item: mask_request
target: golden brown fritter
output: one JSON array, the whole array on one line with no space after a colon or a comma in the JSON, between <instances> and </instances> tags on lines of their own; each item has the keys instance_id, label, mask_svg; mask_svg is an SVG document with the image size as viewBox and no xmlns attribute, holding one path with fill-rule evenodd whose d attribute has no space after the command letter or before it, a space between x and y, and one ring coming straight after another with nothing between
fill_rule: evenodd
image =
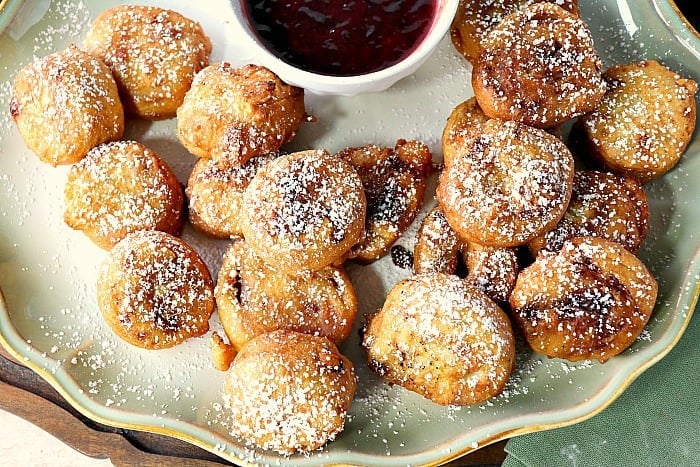
<instances>
[{"instance_id":1,"label":"golden brown fritter","mask_svg":"<svg viewBox=\"0 0 700 467\"><path fill-rule=\"evenodd\" d=\"M675 166L684 152L693 134L696 120L696 101L697 83L690 79L686 79L655 61L643 61L629 64L614 66L607 70L604 75L609 87L599 106L591 113L580 118L573 129L575 144L582 146L582 157L589 157L599 165L613 172L634 178L643 183L653 181Z\"/></svg>"},{"instance_id":2,"label":"golden brown fritter","mask_svg":"<svg viewBox=\"0 0 700 467\"><path fill-rule=\"evenodd\" d=\"M474 63L478 56L483 39L490 29L500 23L505 16L532 4L547 1L558 5L579 17L578 0L461 0L450 30L450 35L453 45L470 63Z\"/></svg>"},{"instance_id":3,"label":"golden brown fritter","mask_svg":"<svg viewBox=\"0 0 700 467\"><path fill-rule=\"evenodd\" d=\"M572 195L566 213L555 227L543 235L532 240L528 245L534 255L543 249L549 251L558 251L567 239L580 236L593 236L607 239L621 244L631 252L637 254L647 234L649 225L649 209L647 197L640 183L631 178L604 172L590 171L577 171L574 175Z\"/></svg>"},{"instance_id":4,"label":"golden brown fritter","mask_svg":"<svg viewBox=\"0 0 700 467\"><path fill-rule=\"evenodd\" d=\"M228 238L235 235L242 235L241 206L244 191L259 169L268 162L275 159L279 154L271 153L254 158L242 165L229 161L226 157L211 159L201 158L195 164L190 174L186 189L189 206L189 221L195 229L209 236L216 238Z\"/></svg>"},{"instance_id":5,"label":"golden brown fritter","mask_svg":"<svg viewBox=\"0 0 700 467\"><path fill-rule=\"evenodd\" d=\"M65 50L54 53L37 60L20 70L15 77L10 105L10 113L26 145L43 161L53 165L74 163L82 159L90 149L99 144L121 138L124 131L124 114L115 81L110 71L101 61L71 45Z\"/></svg>"},{"instance_id":6,"label":"golden brown fritter","mask_svg":"<svg viewBox=\"0 0 700 467\"><path fill-rule=\"evenodd\" d=\"M229 368L237 352L233 345L224 341L224 339L216 332L212 332L211 337L210 346L212 354L212 363L215 368L221 371L227 371Z\"/></svg>"},{"instance_id":7,"label":"golden brown fritter","mask_svg":"<svg viewBox=\"0 0 700 467\"><path fill-rule=\"evenodd\" d=\"M174 11L157 7L130 5L123 5L103 11L91 25L84 42L85 50L103 61L111 70L117 83L125 111L129 115L151 119L174 117L177 109L182 103L185 93L189 90L195 74L208 65L212 44L199 24Z\"/></svg>"},{"instance_id":8,"label":"golden brown fritter","mask_svg":"<svg viewBox=\"0 0 700 467\"><path fill-rule=\"evenodd\" d=\"M90 150L87 156L71 168L64 190L65 196L64 220L71 228L83 231L93 242L105 249L109 249L129 233L139 230L159 230L175 235L179 234L183 223L183 213L184 197L180 183L171 169L157 154L140 143L133 141L117 141L100 145Z\"/></svg>"},{"instance_id":9,"label":"golden brown fritter","mask_svg":"<svg viewBox=\"0 0 700 467\"><path fill-rule=\"evenodd\" d=\"M432 155L426 145L419 141L398 140L394 148L371 145L344 149L336 155L351 164L357 172L362 182L367 203L364 239L350 250L348 257L363 264L370 263L384 256L395 242L414 220L422 205L426 186L426 180L432 166Z\"/></svg>"},{"instance_id":10,"label":"golden brown fritter","mask_svg":"<svg viewBox=\"0 0 700 467\"><path fill-rule=\"evenodd\" d=\"M362 345L367 351L369 367L389 381L415 392L439 404L467 405L483 401L501 392L514 366L515 350L512 328L508 317L492 300L462 279L452 275L436 273L415 275L396 284L389 293L382 309L376 314L369 317L364 329Z\"/></svg>"},{"instance_id":11,"label":"golden brown fritter","mask_svg":"<svg viewBox=\"0 0 700 467\"><path fill-rule=\"evenodd\" d=\"M224 147L232 161L242 164L254 157L276 151L293 137L306 117L303 89L288 85L267 68L256 65L246 65L237 69L228 63L216 63L205 68L197 74L182 104L177 111L177 132L180 142L194 155L207 158L217 148Z\"/></svg>"},{"instance_id":12,"label":"golden brown fritter","mask_svg":"<svg viewBox=\"0 0 700 467\"><path fill-rule=\"evenodd\" d=\"M111 249L100 268L97 283L97 298L98 306L106 322L118 336L133 345L147 349L159 349L171 347L189 338L205 334L209 329L209 319L214 309L213 283L207 267L194 249L178 238L160 231L137 231L129 234Z\"/></svg>"},{"instance_id":13,"label":"golden brown fritter","mask_svg":"<svg viewBox=\"0 0 700 467\"><path fill-rule=\"evenodd\" d=\"M226 251L219 273L215 294L218 311L222 324L232 344L239 350L255 336L279 329L287 329L314 335L321 335L338 344L347 338L352 328L357 310L357 304L352 283L342 267L328 266L317 271L294 275L276 271L255 254L244 239L236 238Z\"/></svg>"},{"instance_id":14,"label":"golden brown fritter","mask_svg":"<svg viewBox=\"0 0 700 467\"><path fill-rule=\"evenodd\" d=\"M489 117L485 115L479 106L476 98L473 97L463 102L453 109L448 118L441 137L441 141L444 165L450 165L456 153L466 146L469 139L478 136L481 126L489 120Z\"/></svg>"},{"instance_id":15,"label":"golden brown fritter","mask_svg":"<svg viewBox=\"0 0 700 467\"><path fill-rule=\"evenodd\" d=\"M260 448L286 454L314 451L333 439L343 430L347 413L353 400L356 387L356 377L352 362L340 353L334 344L325 338L285 330L281 330L259 336L248 343L237 355L225 380L224 391L225 406L231 416L230 433Z\"/></svg>"},{"instance_id":16,"label":"golden brown fritter","mask_svg":"<svg viewBox=\"0 0 700 467\"><path fill-rule=\"evenodd\" d=\"M485 293L488 297L497 302L507 302L510 295L515 285L519 269L517 254L514 248L504 247L489 247L480 245L473 242L468 242L462 248L468 273L466 279L473 284L476 288Z\"/></svg>"},{"instance_id":17,"label":"golden brown fritter","mask_svg":"<svg viewBox=\"0 0 700 467\"><path fill-rule=\"evenodd\" d=\"M501 23L490 30L483 40L482 47L472 73L472 84L475 95L484 113L491 117L518 121L540 128L551 128L573 117L589 112L595 108L605 92L606 86L601 74L601 62L594 47L590 32L584 22L574 15L553 3L536 3L504 17Z\"/></svg>"},{"instance_id":18,"label":"golden brown fritter","mask_svg":"<svg viewBox=\"0 0 700 467\"><path fill-rule=\"evenodd\" d=\"M262 167L245 190L243 200L243 235L252 249L268 264L275 269L293 275L305 271L319 270L342 258L364 236L366 201L361 179L349 163L331 155L325 150L311 150L284 155Z\"/></svg>"},{"instance_id":19,"label":"golden brown fritter","mask_svg":"<svg viewBox=\"0 0 700 467\"><path fill-rule=\"evenodd\" d=\"M655 279L640 260L621 245L604 239L592 237L577 237L566 241L559 252L540 254L534 263L521 272L510 300L513 315L533 350L551 357L559 357L572 361L595 359L604 362L628 348L642 331L653 311L658 289Z\"/></svg>"},{"instance_id":20,"label":"golden brown fritter","mask_svg":"<svg viewBox=\"0 0 700 467\"><path fill-rule=\"evenodd\" d=\"M456 234L449 225L441 207L437 204L423 219L420 227L417 233L413 259L413 269L416 274L431 273L455 274L458 264L461 244Z\"/></svg>"},{"instance_id":21,"label":"golden brown fritter","mask_svg":"<svg viewBox=\"0 0 700 467\"><path fill-rule=\"evenodd\" d=\"M437 189L437 197L449 224L461 239L486 246L504 247L521 245L551 229L563 215L571 195L574 166L573 158L567 147L560 140L544 131L515 122L493 119L483 125L479 136L468 141L467 145L442 172Z\"/></svg>"},{"instance_id":22,"label":"golden brown fritter","mask_svg":"<svg viewBox=\"0 0 700 467\"><path fill-rule=\"evenodd\" d=\"M465 279L496 302L506 302L514 286L519 267L515 249L507 247L489 247L461 240L449 225L441 207L437 205L425 217L416 236L413 267L415 274L432 273L456 274L462 277L460 269L460 257L463 261L462 265L466 270Z\"/></svg>"}]
</instances>

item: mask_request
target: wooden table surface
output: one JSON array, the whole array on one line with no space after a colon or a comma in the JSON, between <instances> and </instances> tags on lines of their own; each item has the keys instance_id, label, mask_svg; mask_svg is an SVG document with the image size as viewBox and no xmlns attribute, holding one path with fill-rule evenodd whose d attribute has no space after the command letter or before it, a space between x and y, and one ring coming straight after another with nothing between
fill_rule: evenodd
<instances>
[{"instance_id":1,"label":"wooden table surface","mask_svg":"<svg viewBox=\"0 0 700 467\"><path fill-rule=\"evenodd\" d=\"M74 409L45 381L26 367L17 362L0 346L0 409L18 416L34 424L85 455L96 458L109 458L114 465L162 466L176 464L183 467L208 466L227 464L224 460L202 449L166 436L109 427L86 418ZM505 457L505 440L480 449L449 464L453 466L482 465L500 465ZM676 3L694 25L700 24L698 15L692 8L693 0L677 0Z\"/></svg>"}]
</instances>

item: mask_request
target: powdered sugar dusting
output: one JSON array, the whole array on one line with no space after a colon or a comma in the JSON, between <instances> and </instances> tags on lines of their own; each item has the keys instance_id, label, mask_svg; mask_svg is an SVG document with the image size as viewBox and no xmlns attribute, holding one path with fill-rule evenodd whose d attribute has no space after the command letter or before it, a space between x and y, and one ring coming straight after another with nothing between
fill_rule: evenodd
<instances>
[{"instance_id":1,"label":"powdered sugar dusting","mask_svg":"<svg viewBox=\"0 0 700 467\"><path fill-rule=\"evenodd\" d=\"M350 165L322 150L295 153L281 157L263 167L258 173L245 191L243 202L244 217L247 223L243 226L244 235L259 255L269 261L286 261L288 270L317 269L330 263L342 255L357 242L364 226L365 208L365 198L361 181Z\"/></svg>"},{"instance_id":2,"label":"powdered sugar dusting","mask_svg":"<svg viewBox=\"0 0 700 467\"><path fill-rule=\"evenodd\" d=\"M641 331L651 315L656 299L657 283L641 262L619 244L591 237L577 237L566 242L558 253L545 253L539 256L534 264L521 272L510 302L516 319L522 327L529 343L537 350L551 356L557 356L574 361L590 358L597 358L603 362L627 348Z\"/></svg>"},{"instance_id":3,"label":"powdered sugar dusting","mask_svg":"<svg viewBox=\"0 0 700 467\"><path fill-rule=\"evenodd\" d=\"M176 234L181 222L183 196L181 188L174 175L157 154L139 143L131 141L119 141L98 146L91 150L85 158L71 168L66 186L66 202L65 219L72 227L85 230L92 236L111 245L128 233L138 230L162 229Z\"/></svg>"},{"instance_id":4,"label":"powdered sugar dusting","mask_svg":"<svg viewBox=\"0 0 700 467\"><path fill-rule=\"evenodd\" d=\"M271 153L267 155L256 157L242 165L231 164L224 160L220 161L213 159L200 159L193 168L188 178L186 191L189 205L189 218L194 227L214 237L223 238L242 234L241 221L241 214L243 193L259 169L268 162L278 157L278 153Z\"/></svg>"},{"instance_id":5,"label":"powdered sugar dusting","mask_svg":"<svg viewBox=\"0 0 700 467\"><path fill-rule=\"evenodd\" d=\"M455 233L449 225L441 208L437 205L422 220L420 229L416 237L416 245L414 251L414 261L413 266L416 273L431 272L438 272L452 274L456 271L460 244Z\"/></svg>"},{"instance_id":6,"label":"powdered sugar dusting","mask_svg":"<svg viewBox=\"0 0 700 467\"><path fill-rule=\"evenodd\" d=\"M52 1L51 7L44 18L45 25L37 34L34 38L32 52L34 59L55 51L61 47L61 43L65 42L66 38L78 38L88 27L91 14L90 9L85 1L81 0L75 1L62 0Z\"/></svg>"},{"instance_id":7,"label":"powdered sugar dusting","mask_svg":"<svg viewBox=\"0 0 700 467\"><path fill-rule=\"evenodd\" d=\"M574 175L572 196L567 212L555 228L546 233L542 239L531 242L531 248L537 251L541 248L551 251L556 251L563 245L564 241L575 236L593 236L602 237L622 244L633 253L637 252L646 238L649 220L649 209L646 195L639 183L634 180L608 173L589 171L577 171Z\"/></svg>"},{"instance_id":8,"label":"powdered sugar dusting","mask_svg":"<svg viewBox=\"0 0 700 467\"><path fill-rule=\"evenodd\" d=\"M542 128L551 127L594 109L607 87L601 75L602 64L595 49L591 35L585 22L557 6L544 2L531 5L506 18L498 25L492 28L485 37L472 79L477 98L487 114L493 117L514 119Z\"/></svg>"},{"instance_id":9,"label":"powdered sugar dusting","mask_svg":"<svg viewBox=\"0 0 700 467\"><path fill-rule=\"evenodd\" d=\"M284 328L313 335L321 335L336 343L344 341L350 333L357 311L354 288L342 267L329 266L317 271L292 275L276 271L255 254L243 238L234 238L225 255L219 275L215 291L219 315L230 341L239 349L252 338L262 333Z\"/></svg>"},{"instance_id":10,"label":"powdered sugar dusting","mask_svg":"<svg viewBox=\"0 0 700 467\"><path fill-rule=\"evenodd\" d=\"M360 453L405 464L419 463L481 446L480 439L491 439L503 430L504 423L548 423L569 411L573 403L582 410L596 409L618 382L641 365L678 331L677 324L692 313L684 300L697 281L697 274L689 274L690 283L684 281L685 260L692 257L697 234L687 220L698 217L693 199L694 157L686 158L663 182L648 185L652 215L650 235L641 253L661 282L659 305L639 343L623 355L602 365L588 361L567 364L533 354L522 341L517 344L517 367L502 393L486 403L458 408L428 404L419 396L383 382L368 370L354 334L340 349L355 361L361 382L344 431L324 450L305 456L282 457L247 447L228 433L230 424L219 393L225 375L209 367L209 337L191 339L177 347L153 352L139 351L113 336L95 313L94 280L99 261L107 254L62 224L62 192L67 170L43 167L24 146L6 111L0 113L0 169L0 281L13 325L25 339L12 344L27 355L26 359L58 378L58 383L83 388L73 396L79 403L85 400L109 418L137 414L152 429L192 433L213 451L232 461L276 465L305 465L346 461ZM388 145L403 137L424 139L438 159L440 127L454 105L469 96L468 68L447 40L418 72L384 93L350 98L308 95L307 103L317 122L304 126L288 150L324 147L334 151L371 142ZM617 15L617 2L606 0L580 4L606 65L656 56L687 71L693 62L666 31L651 31L644 26L633 36ZM81 39L91 18L105 7L100 1L53 1L49 21L28 32L25 43L11 43L1 36L0 107L7 109L11 78L18 66ZM231 39L229 1L197 3L169 2L161 6L190 12L189 16L208 26L206 31L228 28L217 36L214 53L232 62L249 53ZM176 169L182 183L194 162L176 142L173 121L146 123L128 122L129 138L143 138ZM371 267L350 266L353 283L362 288L360 314L374 311L381 305L387 289L408 274L384 258ZM200 252L215 274L227 242L206 239L186 226L182 236ZM415 450L437 445L446 447L419 458ZM639 3L640 18L653 17L650 5ZM410 246L416 223L398 242ZM210 325L221 332L216 316Z\"/></svg>"},{"instance_id":11,"label":"powdered sugar dusting","mask_svg":"<svg viewBox=\"0 0 700 467\"><path fill-rule=\"evenodd\" d=\"M610 84L610 89L596 110L583 118L582 127L591 147L603 164L616 172L631 176L645 183L662 175L675 165L684 151L695 127L696 106L694 97L698 87L694 81L683 78L653 60L611 67L603 74Z\"/></svg>"},{"instance_id":12,"label":"powdered sugar dusting","mask_svg":"<svg viewBox=\"0 0 700 467\"><path fill-rule=\"evenodd\" d=\"M556 138L541 131L517 123L492 120L484 125L482 134L470 141L468 145L442 173L437 191L438 199L452 228L460 235L479 244L493 246L513 246L524 243L542 233L562 216L570 196L573 173L573 158L564 144Z\"/></svg>"},{"instance_id":13,"label":"powdered sugar dusting","mask_svg":"<svg viewBox=\"0 0 700 467\"><path fill-rule=\"evenodd\" d=\"M308 452L319 448L329 440L333 440L343 427L347 409L355 391L355 374L352 364L338 353L332 344L324 339L291 332L278 331L256 338L239 353L227 377L224 400L233 420L232 433L265 448L287 454L298 450Z\"/></svg>"},{"instance_id":14,"label":"powdered sugar dusting","mask_svg":"<svg viewBox=\"0 0 700 467\"><path fill-rule=\"evenodd\" d=\"M476 27L478 35L482 35L492 27L500 23L505 16L542 0L521 0L513 2L512 0L493 0L489 2L484 2L483 0L465 0L463 8L468 11L471 10L476 11L474 23ZM575 13L577 9L575 5L578 1L566 0L544 0L555 4ZM488 3L488 8L483 7L485 3Z\"/></svg>"},{"instance_id":15,"label":"powdered sugar dusting","mask_svg":"<svg viewBox=\"0 0 700 467\"><path fill-rule=\"evenodd\" d=\"M514 349L512 330L505 316L487 296L471 288L455 276L440 274L421 274L401 282L391 290L381 311L369 319L362 343L367 350L370 367L379 374L438 403L462 405L482 401L498 393L511 372Z\"/></svg>"},{"instance_id":16,"label":"powdered sugar dusting","mask_svg":"<svg viewBox=\"0 0 700 467\"><path fill-rule=\"evenodd\" d=\"M185 93L189 88L196 73L207 65L211 44L200 25L173 11L152 7L128 5L108 10L101 14L92 25L85 40L86 50L102 59L113 72L128 110L139 115L154 117L171 116L182 102Z\"/></svg>"},{"instance_id":17,"label":"powdered sugar dusting","mask_svg":"<svg viewBox=\"0 0 700 467\"><path fill-rule=\"evenodd\" d=\"M81 159L92 146L121 137L124 129L123 111L112 75L102 62L81 51L71 44L67 49L42 57L19 71L15 78L13 96L10 102L10 112L27 144L41 159L54 165L75 162Z\"/></svg>"},{"instance_id":18,"label":"powdered sugar dusting","mask_svg":"<svg viewBox=\"0 0 700 467\"><path fill-rule=\"evenodd\" d=\"M365 239L351 249L350 256L364 262L371 262L386 254L390 247L408 227L413 221L422 205L427 177L432 165L432 155L425 144L419 141L398 140L394 148L372 145L356 148L348 148L335 155L349 162L357 172L361 180L365 194L367 206L365 225Z\"/></svg>"},{"instance_id":19,"label":"powdered sugar dusting","mask_svg":"<svg viewBox=\"0 0 700 467\"><path fill-rule=\"evenodd\" d=\"M211 276L199 257L189 246L179 239L168 234L156 231L138 231L128 235L112 249L100 269L97 288L98 303L100 310L116 333L134 344L149 348L159 348L170 347L190 337L202 335L209 329L208 321L214 307L213 286Z\"/></svg>"},{"instance_id":20,"label":"powdered sugar dusting","mask_svg":"<svg viewBox=\"0 0 700 467\"><path fill-rule=\"evenodd\" d=\"M277 182L284 198L282 210L276 216L279 222L272 227L272 234L313 235L310 229L319 227L321 222L325 219L329 219L331 224L331 240L335 242L339 241L345 237L347 226L351 224L356 216L355 206L359 203L356 189L350 192L356 197L343 200L334 196L330 184L330 180L318 175L321 167L321 160L311 161L308 165L304 162L292 163L289 169L289 176L284 176ZM310 202L304 195L318 197L319 203Z\"/></svg>"}]
</instances>

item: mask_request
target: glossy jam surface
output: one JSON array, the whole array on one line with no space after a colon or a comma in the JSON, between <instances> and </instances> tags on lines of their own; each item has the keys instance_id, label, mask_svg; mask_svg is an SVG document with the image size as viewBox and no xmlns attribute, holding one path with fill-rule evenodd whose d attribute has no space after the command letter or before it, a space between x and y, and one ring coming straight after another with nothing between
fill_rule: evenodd
<instances>
[{"instance_id":1,"label":"glossy jam surface","mask_svg":"<svg viewBox=\"0 0 700 467\"><path fill-rule=\"evenodd\" d=\"M384 69L399 62L418 46L429 30L437 10L438 0L242 0L242 4L251 24L266 47L287 63L308 71L335 76L348 76L364 74Z\"/></svg>"}]
</instances>

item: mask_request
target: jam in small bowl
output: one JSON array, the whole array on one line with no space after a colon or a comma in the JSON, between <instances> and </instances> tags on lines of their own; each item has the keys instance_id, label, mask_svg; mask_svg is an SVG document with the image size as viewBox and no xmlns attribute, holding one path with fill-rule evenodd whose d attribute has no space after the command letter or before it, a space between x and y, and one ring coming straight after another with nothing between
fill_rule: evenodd
<instances>
[{"instance_id":1,"label":"jam in small bowl","mask_svg":"<svg viewBox=\"0 0 700 467\"><path fill-rule=\"evenodd\" d=\"M279 75L282 80L317 94L351 95L385 90L400 79L411 74L422 65L448 31L458 6L459 0L245 0L233 0L233 8L240 32L253 48L256 60Z\"/></svg>"}]
</instances>

